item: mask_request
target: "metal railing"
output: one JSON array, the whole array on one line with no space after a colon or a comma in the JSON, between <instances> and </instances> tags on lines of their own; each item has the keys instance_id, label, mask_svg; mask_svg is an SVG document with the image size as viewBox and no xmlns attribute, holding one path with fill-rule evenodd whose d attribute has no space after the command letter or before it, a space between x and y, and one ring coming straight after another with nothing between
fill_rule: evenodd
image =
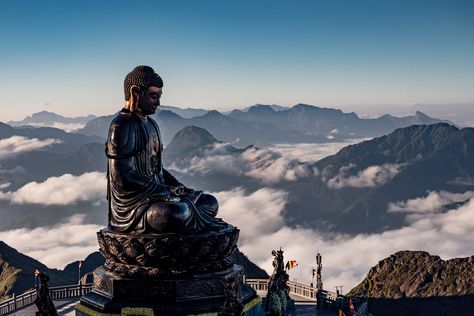
<instances>
[{"instance_id":1,"label":"metal railing","mask_svg":"<svg viewBox=\"0 0 474 316\"><path fill-rule=\"evenodd\" d=\"M316 302L316 297L317 289L308 285L294 282L288 280L288 285L290 290L290 294L294 294ZM246 284L250 286L257 291L268 291L268 279L246 279Z\"/></svg>"},{"instance_id":2,"label":"metal railing","mask_svg":"<svg viewBox=\"0 0 474 316\"><path fill-rule=\"evenodd\" d=\"M344 295L340 295L334 292L324 290L320 290L308 285L290 281L288 283L290 294L294 294L306 298L309 302L313 301L316 306L321 309L330 309L336 311L340 309L347 313L349 310L349 300L352 300L353 305L356 307L356 311L355 315L360 316L368 315L368 307L367 303L363 298L353 297L349 297ZM268 290L268 279L246 279L246 284L251 286L254 290L263 292Z\"/></svg>"},{"instance_id":3,"label":"metal railing","mask_svg":"<svg viewBox=\"0 0 474 316\"><path fill-rule=\"evenodd\" d=\"M4 315L15 311L33 304L35 300L37 295L36 290L32 289L20 295L13 294L12 298L0 302L0 315ZM53 300L70 298L83 296L85 294L91 291L92 287L92 283L88 284L82 285L70 285L50 287L49 290L50 295Z\"/></svg>"},{"instance_id":4,"label":"metal railing","mask_svg":"<svg viewBox=\"0 0 474 316\"><path fill-rule=\"evenodd\" d=\"M310 301L314 301L318 308L337 309L344 307L348 304L349 297L325 290L318 290L311 286L290 281L288 283L290 294L294 294L305 298ZM13 298L0 302L0 315L5 315L33 304L36 297L36 290L32 289L20 295L13 294ZM70 285L50 287L49 290L50 295L53 300L64 299L76 297L81 297L92 290L92 283L81 285ZM268 279L246 279L245 283L257 291L268 291ZM358 306L357 311L357 315L367 315L367 303L361 299L355 298L351 298L354 304Z\"/></svg>"}]
</instances>

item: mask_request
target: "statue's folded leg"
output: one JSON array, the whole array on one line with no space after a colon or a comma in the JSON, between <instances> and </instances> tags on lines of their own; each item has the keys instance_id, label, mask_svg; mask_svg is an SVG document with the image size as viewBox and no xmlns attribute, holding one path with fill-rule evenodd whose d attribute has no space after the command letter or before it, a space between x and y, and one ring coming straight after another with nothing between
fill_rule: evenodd
<instances>
[{"instance_id":1,"label":"statue's folded leg","mask_svg":"<svg viewBox=\"0 0 474 316\"><path fill-rule=\"evenodd\" d=\"M178 201L177 202L173 201L173 202L165 201L161 202L152 203L146 212L146 221L148 225L152 229L157 232L178 232L183 230L190 217L192 216L192 212L187 203Z\"/></svg>"},{"instance_id":2,"label":"statue's folded leg","mask_svg":"<svg viewBox=\"0 0 474 316\"><path fill-rule=\"evenodd\" d=\"M200 211L205 212L208 216L213 217L217 216L218 208L218 203L217 199L213 196L209 194L202 194L197 201L195 205Z\"/></svg>"},{"instance_id":3,"label":"statue's folded leg","mask_svg":"<svg viewBox=\"0 0 474 316\"><path fill-rule=\"evenodd\" d=\"M218 211L218 202L214 196L207 194L202 194L198 199L194 205L189 199L183 196L180 201L159 201L152 203L146 211L146 225L154 231L165 233L171 232L190 231L197 232L212 227L215 221L214 219Z\"/></svg>"}]
</instances>

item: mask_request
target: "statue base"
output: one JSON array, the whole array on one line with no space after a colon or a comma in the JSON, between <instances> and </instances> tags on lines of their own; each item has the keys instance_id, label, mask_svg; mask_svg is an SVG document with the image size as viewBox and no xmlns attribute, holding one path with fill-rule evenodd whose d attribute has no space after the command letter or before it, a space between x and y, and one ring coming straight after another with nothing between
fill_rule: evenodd
<instances>
[{"instance_id":1,"label":"statue base","mask_svg":"<svg viewBox=\"0 0 474 316\"><path fill-rule=\"evenodd\" d=\"M143 315L179 315L193 315L207 313L215 313L225 315L240 315L244 305L257 297L255 291L248 286L243 284L243 267L234 264L231 268L218 272L164 279L133 279L123 278L106 271L101 267L94 272L94 283L92 291L81 298L80 305L90 311L94 311L95 315L111 314L121 314L127 308L133 310L139 309L148 312ZM83 315L94 315L93 313L86 313L78 308L79 313Z\"/></svg>"}]
</instances>

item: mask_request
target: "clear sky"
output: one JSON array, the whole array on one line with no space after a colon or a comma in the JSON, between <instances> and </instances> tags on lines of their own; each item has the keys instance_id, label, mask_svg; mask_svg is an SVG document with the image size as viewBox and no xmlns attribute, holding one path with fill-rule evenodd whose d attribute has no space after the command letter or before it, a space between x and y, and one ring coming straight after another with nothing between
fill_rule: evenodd
<instances>
[{"instance_id":1,"label":"clear sky","mask_svg":"<svg viewBox=\"0 0 474 316\"><path fill-rule=\"evenodd\" d=\"M389 0L279 1L275 0L165 1L48 1L0 0L0 91L2 110L0 121L23 118L27 114L42 110L49 110L64 115L111 114L123 105L123 78L135 65L148 64L161 74L165 83L162 103L182 107L214 108L220 110L248 106L256 103L290 105L301 102L328 107L422 103L469 103L474 101L474 1L450 0Z\"/></svg>"}]
</instances>

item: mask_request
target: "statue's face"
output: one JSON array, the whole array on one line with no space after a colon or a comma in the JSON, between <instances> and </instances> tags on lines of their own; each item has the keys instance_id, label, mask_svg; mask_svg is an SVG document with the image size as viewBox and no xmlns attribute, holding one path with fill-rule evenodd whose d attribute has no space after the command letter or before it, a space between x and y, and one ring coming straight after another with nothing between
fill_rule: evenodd
<instances>
[{"instance_id":1,"label":"statue's face","mask_svg":"<svg viewBox=\"0 0 474 316\"><path fill-rule=\"evenodd\" d=\"M145 93L141 96L140 97L138 103L138 111L143 115L150 115L155 113L157 108L160 104L160 98L162 94L162 88L154 87L156 86L150 86Z\"/></svg>"}]
</instances>

